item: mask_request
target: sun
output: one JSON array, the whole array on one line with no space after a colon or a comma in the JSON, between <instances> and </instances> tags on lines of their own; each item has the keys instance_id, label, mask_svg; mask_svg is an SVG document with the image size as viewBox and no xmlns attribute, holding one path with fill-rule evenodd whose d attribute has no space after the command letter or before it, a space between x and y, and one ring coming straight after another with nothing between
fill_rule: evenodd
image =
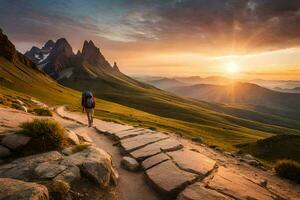
<instances>
[{"instance_id":1,"label":"sun","mask_svg":"<svg viewBox=\"0 0 300 200\"><path fill-rule=\"evenodd\" d=\"M239 73L239 67L236 63L232 62L230 63L228 63L226 69L228 74L233 75L235 75Z\"/></svg>"}]
</instances>

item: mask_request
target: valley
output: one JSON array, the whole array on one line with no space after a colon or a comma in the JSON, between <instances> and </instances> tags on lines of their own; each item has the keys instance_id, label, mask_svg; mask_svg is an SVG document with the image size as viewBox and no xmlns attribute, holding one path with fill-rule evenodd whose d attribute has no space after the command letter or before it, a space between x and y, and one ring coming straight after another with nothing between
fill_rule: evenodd
<instances>
[{"instance_id":1,"label":"valley","mask_svg":"<svg viewBox=\"0 0 300 200\"><path fill-rule=\"evenodd\" d=\"M292 113L252 106L231 105L212 103L190 99L182 98L144 83L139 82L125 75L114 67L109 64L99 50L92 42L85 42L83 50L83 55L79 60L77 65L72 65L73 69L71 76L59 78L58 83L54 80L48 77L46 73L22 63L17 59L13 62L1 57L1 65L0 74L2 82L0 89L2 97L4 99L8 96L20 96L24 98L34 97L50 105L68 105L69 110L80 111L80 95L82 90L90 89L95 93L97 106L95 112L96 117L100 119L135 125L139 125L153 129L176 132L178 134L191 139L195 138L199 138L208 145L215 145L228 150L236 149L235 145L252 142L279 134L293 134L297 135L300 133L298 115L292 115ZM71 55L67 60L59 58L60 59L48 62L57 64L48 67L53 70L57 75L56 77L60 77L61 70L70 68L69 64L64 67L63 63L70 63L74 62L74 55ZM66 52L65 48L69 49L69 45L57 45ZM60 43L66 44L66 40L59 40ZM102 67L102 63L106 63L106 67ZM52 57L50 52L48 59ZM277 115L274 115L274 110ZM55 66L62 66L58 68Z\"/></svg>"}]
</instances>

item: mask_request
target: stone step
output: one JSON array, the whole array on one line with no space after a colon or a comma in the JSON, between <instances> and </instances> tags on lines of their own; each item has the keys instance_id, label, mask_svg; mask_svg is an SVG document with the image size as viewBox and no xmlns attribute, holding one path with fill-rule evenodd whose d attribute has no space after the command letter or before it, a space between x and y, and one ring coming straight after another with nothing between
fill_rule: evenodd
<instances>
[{"instance_id":1,"label":"stone step","mask_svg":"<svg viewBox=\"0 0 300 200\"><path fill-rule=\"evenodd\" d=\"M162 140L169 138L169 136L162 133L157 132L152 134L139 135L135 137L125 139L121 140L121 147L128 153L143 147L149 144Z\"/></svg>"},{"instance_id":2,"label":"stone step","mask_svg":"<svg viewBox=\"0 0 300 200\"><path fill-rule=\"evenodd\" d=\"M147 159L142 162L142 166L144 170L146 170L154 166L170 159L171 158L164 153L159 153L161 154L158 154Z\"/></svg>"},{"instance_id":3,"label":"stone step","mask_svg":"<svg viewBox=\"0 0 300 200\"><path fill-rule=\"evenodd\" d=\"M190 172L195 173L199 175L203 178L211 171L215 168L216 161L211 159L204 155L200 153L186 149L184 149L179 151L169 152L167 153L179 167L183 170Z\"/></svg>"},{"instance_id":4,"label":"stone step","mask_svg":"<svg viewBox=\"0 0 300 200\"><path fill-rule=\"evenodd\" d=\"M118 140L119 138L119 140L128 138L133 137L144 134L150 134L154 132L154 131L147 129L141 129L143 130L136 131L132 131L123 133L119 133L115 135Z\"/></svg>"},{"instance_id":5,"label":"stone step","mask_svg":"<svg viewBox=\"0 0 300 200\"><path fill-rule=\"evenodd\" d=\"M169 151L174 151L183 148L182 144L177 140L173 139L164 139L166 140L159 141L134 151L130 153L131 156L140 161L157 154L161 152L162 151L166 152Z\"/></svg>"},{"instance_id":6,"label":"stone step","mask_svg":"<svg viewBox=\"0 0 300 200\"><path fill-rule=\"evenodd\" d=\"M151 186L155 189L163 196L167 197L171 199L174 199L181 190L187 185L193 182L197 177L195 174L184 171L179 169L172 161L168 160L158 165L147 170L146 171L146 176Z\"/></svg>"},{"instance_id":7,"label":"stone step","mask_svg":"<svg viewBox=\"0 0 300 200\"><path fill-rule=\"evenodd\" d=\"M141 131L146 129L139 127L141 128L134 128L122 130L121 131L111 132L115 135L124 134L131 132L136 132Z\"/></svg>"}]
</instances>

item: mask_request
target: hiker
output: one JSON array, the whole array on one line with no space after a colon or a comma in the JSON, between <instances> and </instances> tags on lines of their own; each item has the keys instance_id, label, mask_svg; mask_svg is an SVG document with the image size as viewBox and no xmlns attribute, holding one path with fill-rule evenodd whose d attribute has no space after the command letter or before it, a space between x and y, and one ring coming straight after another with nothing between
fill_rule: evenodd
<instances>
[{"instance_id":1,"label":"hiker","mask_svg":"<svg viewBox=\"0 0 300 200\"><path fill-rule=\"evenodd\" d=\"M86 91L82 93L82 97L81 101L82 107L83 107L82 112L86 112L87 114L88 121L89 127L92 127L93 125L93 117L95 105L95 102L92 92L88 91Z\"/></svg>"}]
</instances>

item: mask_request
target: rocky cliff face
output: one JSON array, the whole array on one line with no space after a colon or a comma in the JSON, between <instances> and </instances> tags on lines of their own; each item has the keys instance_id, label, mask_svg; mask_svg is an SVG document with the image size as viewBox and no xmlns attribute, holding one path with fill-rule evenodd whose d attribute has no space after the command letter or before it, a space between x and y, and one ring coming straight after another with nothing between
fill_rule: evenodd
<instances>
[{"instance_id":1,"label":"rocky cliff face","mask_svg":"<svg viewBox=\"0 0 300 200\"><path fill-rule=\"evenodd\" d=\"M72 66L73 61L74 57L74 54L71 46L65 38L60 38L62 39L57 40L53 48L50 52L49 56L45 59L45 63L41 63L44 64L43 70L48 74L55 79L59 77L61 72L66 69Z\"/></svg>"},{"instance_id":2,"label":"rocky cliff face","mask_svg":"<svg viewBox=\"0 0 300 200\"><path fill-rule=\"evenodd\" d=\"M102 77L108 74L115 75L123 75L116 64L112 67L100 51L91 40L84 42L82 50L74 54L71 46L65 38L62 38L54 42L50 39L41 49L37 47L32 47L31 50L26 52L25 55L31 60L38 65L39 68L42 69L54 79L71 78L69 77L78 78L89 78Z\"/></svg>"},{"instance_id":3,"label":"rocky cliff face","mask_svg":"<svg viewBox=\"0 0 300 200\"><path fill-rule=\"evenodd\" d=\"M45 43L45 44L41 49L35 46L34 46L28 51L24 54L25 56L41 68L43 67L45 62L49 55L52 49L54 48L55 44L52 40L50 40Z\"/></svg>"},{"instance_id":4,"label":"rocky cliff face","mask_svg":"<svg viewBox=\"0 0 300 200\"><path fill-rule=\"evenodd\" d=\"M17 53L16 54L15 46L8 40L7 36L3 34L1 28L0 31L0 55L4 57L10 61L14 61L16 57Z\"/></svg>"},{"instance_id":5,"label":"rocky cliff face","mask_svg":"<svg viewBox=\"0 0 300 200\"><path fill-rule=\"evenodd\" d=\"M3 33L1 29L0 30L0 57L3 57L13 63L20 62L32 68L36 68L36 66L28 59L16 50L14 45L10 41L7 36Z\"/></svg>"}]
</instances>

